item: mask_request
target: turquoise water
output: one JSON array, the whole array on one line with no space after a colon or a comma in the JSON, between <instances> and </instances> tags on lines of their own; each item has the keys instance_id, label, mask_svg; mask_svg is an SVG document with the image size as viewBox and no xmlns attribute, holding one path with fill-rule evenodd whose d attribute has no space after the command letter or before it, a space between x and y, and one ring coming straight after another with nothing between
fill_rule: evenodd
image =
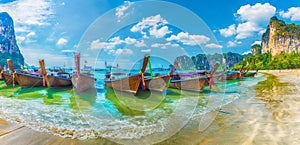
<instances>
[{"instance_id":1,"label":"turquoise water","mask_svg":"<svg viewBox=\"0 0 300 145\"><path fill-rule=\"evenodd\" d=\"M101 137L110 139L119 143L127 143L134 140L138 142L146 141L159 142L168 138L179 131L192 118L196 118L232 102L246 91L254 91L253 87L260 81L266 78L261 74L254 78L244 78L241 82L240 80L228 81L224 83L216 83L212 91L207 87L203 93L185 92L179 90L171 89L164 93L156 93L148 91L140 91L137 96L134 96L120 92L116 92L110 88L106 88L103 80L105 76L105 72L97 72L95 76L97 80L95 89L76 96L72 88L55 89L43 88L21 88L17 87L13 89L9 86L4 85L1 81L0 88L0 106L0 117L19 123L38 131L47 132L64 137L85 139Z\"/></svg>"}]
</instances>

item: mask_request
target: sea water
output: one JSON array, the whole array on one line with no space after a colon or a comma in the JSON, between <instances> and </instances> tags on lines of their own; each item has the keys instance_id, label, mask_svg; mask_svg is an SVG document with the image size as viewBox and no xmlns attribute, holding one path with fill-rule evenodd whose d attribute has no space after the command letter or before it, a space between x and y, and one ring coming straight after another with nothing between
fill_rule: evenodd
<instances>
[{"instance_id":1,"label":"sea water","mask_svg":"<svg viewBox=\"0 0 300 145\"><path fill-rule=\"evenodd\" d=\"M0 88L0 117L23 125L38 131L47 132L64 137L83 139L98 138L98 137L107 138L120 143L127 143L132 140L152 142L153 144L164 140L179 132L181 128L185 126L189 120L196 119L210 112L215 111L244 95L254 94L254 86L260 81L265 80L264 76L260 74L254 78L244 78L242 81L238 80L223 82L216 82L211 92L207 86L203 93L187 92L174 89L170 89L162 94L147 91L138 93L137 97L119 92L117 92L110 88L106 88L104 82L105 72L100 71L95 73L97 80L94 92L89 92L85 94L77 95L72 88L53 89L45 88L25 88L6 86L1 81Z\"/></svg>"}]
</instances>

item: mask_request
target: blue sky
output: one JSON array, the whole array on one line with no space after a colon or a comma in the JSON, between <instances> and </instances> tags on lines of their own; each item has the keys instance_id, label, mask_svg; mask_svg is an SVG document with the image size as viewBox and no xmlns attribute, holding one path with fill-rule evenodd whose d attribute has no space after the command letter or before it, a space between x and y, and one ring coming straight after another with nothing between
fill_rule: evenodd
<instances>
[{"instance_id":1,"label":"blue sky","mask_svg":"<svg viewBox=\"0 0 300 145\"><path fill-rule=\"evenodd\" d=\"M6 11L14 18L17 41L27 63L34 64L38 64L38 59L44 58L48 66L61 66L66 61L68 66L73 64L72 52L77 51L82 53L82 57L98 67L104 66L104 61L111 63L120 63L120 66L127 67L128 62L134 62L141 58L144 54L154 55L165 58L171 62L176 56L184 54L192 56L201 53L228 52L230 51L242 54L249 51L251 46L254 42L259 43L268 23L270 17L274 15L288 23L293 23L300 24L300 1L292 0L281 1L275 0L271 0L267 1L263 0L238 0L234 2L226 0L194 0L184 1L180 0L160 1L132 1L110 0L68 0L0 0L0 11Z\"/></svg>"}]
</instances>

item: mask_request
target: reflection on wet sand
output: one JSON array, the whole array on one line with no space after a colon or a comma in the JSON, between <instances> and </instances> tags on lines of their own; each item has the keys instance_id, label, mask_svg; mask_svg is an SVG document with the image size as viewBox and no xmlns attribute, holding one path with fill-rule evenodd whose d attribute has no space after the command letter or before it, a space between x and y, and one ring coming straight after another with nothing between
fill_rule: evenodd
<instances>
[{"instance_id":1,"label":"reflection on wet sand","mask_svg":"<svg viewBox=\"0 0 300 145\"><path fill-rule=\"evenodd\" d=\"M201 144L213 145L217 144L221 145L234 144L243 144L247 145L254 144L300 144L300 101L299 96L300 92L299 88L300 84L300 73L296 74L284 73L276 73L273 75L265 74L267 79L258 83L252 90L247 90L240 92L242 93L240 98L232 103L221 108L216 119L209 128L202 132L199 132L196 127L198 123L197 119L193 120L182 130L170 139L159 144ZM273 101L275 100L281 100L279 101Z\"/></svg>"}]
</instances>

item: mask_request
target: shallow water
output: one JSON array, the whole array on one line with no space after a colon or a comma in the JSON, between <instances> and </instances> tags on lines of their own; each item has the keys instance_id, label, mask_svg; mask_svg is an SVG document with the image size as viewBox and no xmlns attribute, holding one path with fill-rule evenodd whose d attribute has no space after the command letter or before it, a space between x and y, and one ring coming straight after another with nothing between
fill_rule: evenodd
<instances>
[{"instance_id":1,"label":"shallow water","mask_svg":"<svg viewBox=\"0 0 300 145\"><path fill-rule=\"evenodd\" d=\"M65 137L84 139L103 137L115 142L128 144L137 143L135 144L146 143L157 143L165 140L172 141L174 137L178 137L177 133L185 133L180 130L190 122L197 122L193 128L196 128L196 132L203 131L207 128L210 123L213 122L216 116L215 112L221 107L233 102L244 95L254 95L254 86L260 81L266 80L262 74L255 78L246 78L242 81L231 81L215 84L213 91L208 91L208 87L204 93L185 92L173 89L169 89L166 94L152 93L148 91L139 93L137 97L115 91L109 88L105 88L102 80L98 78L96 89L79 95L75 95L73 88L61 89L35 88L26 88L24 89L17 87L13 89L0 83L0 96L5 96L0 98L1 117L22 124L35 130L48 132ZM197 142L197 138L188 142L193 143ZM100 78L104 76L103 74L98 74Z\"/></svg>"}]
</instances>

